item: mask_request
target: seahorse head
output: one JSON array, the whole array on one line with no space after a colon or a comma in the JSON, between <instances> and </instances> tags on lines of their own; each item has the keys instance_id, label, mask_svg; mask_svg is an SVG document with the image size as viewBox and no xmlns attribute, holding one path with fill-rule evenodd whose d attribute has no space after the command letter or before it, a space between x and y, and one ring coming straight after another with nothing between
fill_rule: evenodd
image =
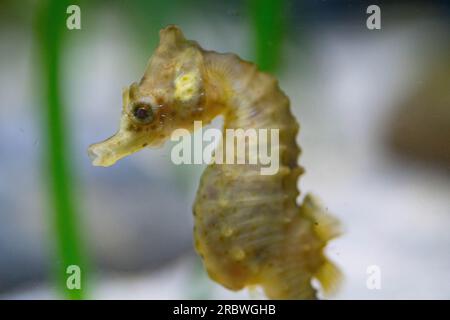
<instances>
[{"instance_id":1,"label":"seahorse head","mask_svg":"<svg viewBox=\"0 0 450 320\"><path fill-rule=\"evenodd\" d=\"M196 42L186 40L180 29L175 26L169 26L160 31L160 42L149 62L143 77L139 83L134 83L123 91L123 107L119 130L114 136L102 142L91 145L88 151L94 165L108 166L113 164L120 159L145 147L156 147L162 145L170 136L175 129L187 129L191 132L194 120L205 120L205 92L203 80L203 56L200 48Z\"/></svg>"}]
</instances>

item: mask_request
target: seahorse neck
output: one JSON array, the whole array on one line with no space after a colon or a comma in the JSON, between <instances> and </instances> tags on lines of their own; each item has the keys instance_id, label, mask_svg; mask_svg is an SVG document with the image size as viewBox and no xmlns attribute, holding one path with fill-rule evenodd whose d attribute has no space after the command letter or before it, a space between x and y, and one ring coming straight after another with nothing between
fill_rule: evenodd
<instances>
[{"instance_id":1,"label":"seahorse neck","mask_svg":"<svg viewBox=\"0 0 450 320\"><path fill-rule=\"evenodd\" d=\"M234 54L222 54L208 51L204 53L205 68L212 86L215 98L223 107L221 111L224 117L224 130L228 128L278 129L280 134L280 147L286 149L281 155L281 162L290 168L297 167L297 160L300 150L296 142L296 137L299 129L299 125L291 112L289 99L279 87L276 79L267 73L258 71L254 64L244 61Z\"/></svg>"}]
</instances>

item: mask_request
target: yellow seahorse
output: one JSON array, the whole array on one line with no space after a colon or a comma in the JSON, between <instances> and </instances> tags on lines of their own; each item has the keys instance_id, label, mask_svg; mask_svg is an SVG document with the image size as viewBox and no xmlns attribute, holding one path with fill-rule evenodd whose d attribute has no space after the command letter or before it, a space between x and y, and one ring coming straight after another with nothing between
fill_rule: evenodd
<instances>
[{"instance_id":1,"label":"yellow seahorse","mask_svg":"<svg viewBox=\"0 0 450 320\"><path fill-rule=\"evenodd\" d=\"M312 279L318 279L325 294L336 289L341 273L325 256L323 251L328 241L339 234L338 222L321 208L310 194L306 196L301 205L297 204L298 191L297 180L303 169L296 164L300 150L295 140L299 127L290 111L289 100L279 87L276 79L266 73L258 71L254 64L244 61L234 54L206 51L193 41L186 40L179 28L172 25L160 31L160 43L149 62L144 75L139 83L134 83L123 91L123 110L118 132L108 140L90 146L88 153L96 166L110 166L119 159L146 147L159 146L167 140L175 129L183 128L192 131L196 120L208 124L218 115L224 116L224 128L279 128L279 146L280 167L275 175L260 175L260 164L210 164L203 173L194 206L195 226L195 248L202 258L205 268L212 279L232 290L239 290L247 286L262 285L267 296L274 299L317 299L317 291L312 284Z\"/></svg>"}]
</instances>

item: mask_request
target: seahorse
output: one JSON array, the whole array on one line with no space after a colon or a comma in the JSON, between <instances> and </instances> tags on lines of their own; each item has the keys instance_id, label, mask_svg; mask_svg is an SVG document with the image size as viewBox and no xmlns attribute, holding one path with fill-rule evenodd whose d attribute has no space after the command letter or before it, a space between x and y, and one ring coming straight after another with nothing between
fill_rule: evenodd
<instances>
[{"instance_id":1,"label":"seahorse","mask_svg":"<svg viewBox=\"0 0 450 320\"><path fill-rule=\"evenodd\" d=\"M146 147L156 147L162 145L176 129L185 129L192 133L195 120L207 125L218 116L223 116L223 129L236 128L249 129L274 128L279 130L279 143L274 147L279 151L280 167L274 175L261 175L261 164L224 164L213 162L207 166L202 176L193 208L194 218L194 244L211 279L231 290L240 290L246 287L261 286L269 299L318 299L318 289L312 280L317 279L325 295L336 290L341 278L340 270L325 256L324 249L328 241L340 234L339 222L324 209L312 195L306 195L301 204L296 203L299 196L297 181L303 170L296 161L301 151L296 142L299 125L290 110L290 101L280 88L276 79L267 73L259 71L256 65L245 61L231 53L219 53L202 49L197 42L186 39L178 26L170 25L160 31L160 42L149 61L144 74L139 83L135 82L123 90L123 108L118 132L107 140L90 146L88 152L95 166L110 166L120 159Z\"/></svg>"}]
</instances>

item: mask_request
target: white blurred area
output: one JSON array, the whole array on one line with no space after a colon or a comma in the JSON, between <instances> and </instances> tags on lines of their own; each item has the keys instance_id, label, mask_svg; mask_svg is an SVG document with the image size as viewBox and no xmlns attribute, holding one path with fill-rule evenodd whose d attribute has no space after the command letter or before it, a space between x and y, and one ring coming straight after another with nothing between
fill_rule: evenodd
<instances>
[{"instance_id":1,"label":"white blurred area","mask_svg":"<svg viewBox=\"0 0 450 320\"><path fill-rule=\"evenodd\" d=\"M335 299L446 299L450 297L450 236L448 232L450 221L450 177L445 171L392 157L385 145L386 133L396 106L426 80L426 72L434 60L442 58L441 45L448 41L444 23L425 17L385 24L381 31L368 31L362 19L361 25L311 25L306 38L297 39L294 32L286 41L283 64L279 74L281 86L291 99L293 111L302 126L298 141L303 150L299 161L306 170L299 183L302 193L312 192L320 197L328 210L341 219L345 233L328 246L328 254L339 266L346 278ZM122 161L116 166L106 169L92 167L86 154L87 145L112 135L117 128L120 113L122 88L139 79L146 64L146 57L135 54L136 45L126 26L116 24L116 12L103 12L87 36L74 37L67 50L64 88L69 109L74 143L74 159L83 193L78 195L89 248L100 268L94 276L90 296L95 299L242 299L263 297L260 292L230 292L209 280L193 250L191 208L202 167L176 167L170 163L170 146L156 150L145 150ZM49 254L45 210L39 199L42 194L39 178L39 130L34 122L35 111L33 93L27 83L30 42L16 43L16 55L6 61L3 55L7 48L2 47L0 87L4 107L0 109L0 133L6 139L0 144L7 154L0 170L1 219L17 228L13 235L1 237L0 280L14 270L14 263L27 270L25 264L36 263L37 268L46 269ZM237 53L249 60L249 27L241 18L230 23L226 18L214 20L214 26L187 14L177 18L187 37L196 40L205 48ZM51 285L43 280L31 285L22 285L0 293L0 299L40 299L57 298ZM379 265L381 272L381 290L369 290L366 285L370 265ZM18 182L14 189L4 182L13 180ZM1 33L1 45L9 34ZM17 158L12 153L26 155Z\"/></svg>"}]
</instances>

